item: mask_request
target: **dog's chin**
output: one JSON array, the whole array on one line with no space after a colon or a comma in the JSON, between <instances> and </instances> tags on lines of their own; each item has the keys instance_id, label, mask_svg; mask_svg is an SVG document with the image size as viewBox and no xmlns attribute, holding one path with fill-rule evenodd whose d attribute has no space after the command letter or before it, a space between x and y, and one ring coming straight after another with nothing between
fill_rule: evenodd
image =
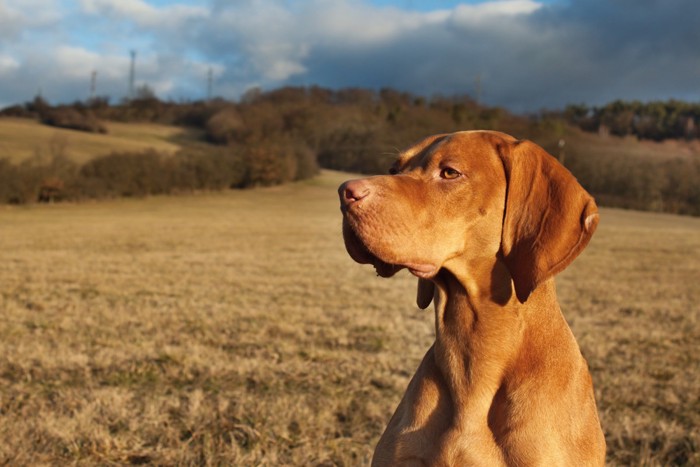
<instances>
[{"instance_id":1,"label":"dog's chin","mask_svg":"<svg viewBox=\"0 0 700 467\"><path fill-rule=\"evenodd\" d=\"M387 278L391 277L405 267L403 266L389 263L384 261L371 252L352 228L345 220L343 226L343 234L346 250L353 260L361 264L372 264L379 276Z\"/></svg>"},{"instance_id":2,"label":"dog's chin","mask_svg":"<svg viewBox=\"0 0 700 467\"><path fill-rule=\"evenodd\" d=\"M388 262L372 252L346 220L343 224L343 233L346 249L353 260L361 264L372 264L379 276L387 278L391 277L404 268L408 269L410 273L417 277L424 279L430 279L434 277L440 268L430 263L418 262Z\"/></svg>"}]
</instances>

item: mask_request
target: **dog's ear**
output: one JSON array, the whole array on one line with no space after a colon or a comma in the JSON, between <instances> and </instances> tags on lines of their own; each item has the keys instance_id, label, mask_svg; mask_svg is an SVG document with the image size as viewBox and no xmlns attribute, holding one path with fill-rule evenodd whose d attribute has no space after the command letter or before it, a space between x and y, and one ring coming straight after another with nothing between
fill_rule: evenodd
<instances>
[{"instance_id":1,"label":"dog's ear","mask_svg":"<svg viewBox=\"0 0 700 467\"><path fill-rule=\"evenodd\" d=\"M507 179L506 202L501 243L503 258L511 274L518 299L524 303L533 290L541 283L566 268L578 255L588 243L598 223L598 210L593 198L582 188L572 174L542 148L530 141L520 141L510 144L499 145L499 153L503 161Z\"/></svg>"},{"instance_id":2,"label":"dog's ear","mask_svg":"<svg viewBox=\"0 0 700 467\"><path fill-rule=\"evenodd\" d=\"M429 306L432 301L434 297L434 284L432 281L420 278L419 277L417 287L417 306L421 309L425 309Z\"/></svg>"}]
</instances>

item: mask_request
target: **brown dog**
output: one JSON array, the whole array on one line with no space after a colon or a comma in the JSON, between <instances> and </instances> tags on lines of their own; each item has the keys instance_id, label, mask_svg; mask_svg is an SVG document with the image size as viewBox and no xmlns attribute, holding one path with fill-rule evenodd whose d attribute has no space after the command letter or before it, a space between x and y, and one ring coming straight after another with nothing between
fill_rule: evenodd
<instances>
[{"instance_id":1,"label":"brown dog","mask_svg":"<svg viewBox=\"0 0 700 467\"><path fill-rule=\"evenodd\" d=\"M350 256L359 263L372 263L380 276L389 277L404 267L418 277L418 307L425 308L434 300L436 340L425 356L375 450L372 466L450 466L547 465L577 466L605 464L605 443L598 416L588 367L558 305L553 276L569 265L588 243L598 223L597 204L568 171L539 146L498 132L472 131L430 137L403 152L388 175L349 181L339 187L345 243Z\"/></svg>"}]
</instances>

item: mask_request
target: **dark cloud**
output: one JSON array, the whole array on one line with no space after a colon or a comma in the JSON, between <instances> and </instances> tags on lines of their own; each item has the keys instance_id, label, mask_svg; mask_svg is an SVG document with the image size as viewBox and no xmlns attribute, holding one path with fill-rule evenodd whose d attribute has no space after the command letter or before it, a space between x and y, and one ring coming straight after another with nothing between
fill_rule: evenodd
<instances>
[{"instance_id":1,"label":"dark cloud","mask_svg":"<svg viewBox=\"0 0 700 467\"><path fill-rule=\"evenodd\" d=\"M502 3L502 13L485 14L480 7L458 7L431 18L398 10L365 11L366 17L347 16L340 29L345 36L339 37L318 26L321 13L336 17L326 3L312 16L303 11L287 11L288 17L265 35L268 40L284 42L290 46L287 56L289 70L298 69L283 79L263 79L249 54L255 53L255 48L235 47L240 79L269 86L284 84L319 84L332 87L355 86L381 87L389 86L422 94L474 94L479 78L482 101L520 111L562 107L569 103L600 104L617 98L642 100L676 98L696 100L700 97L700 30L697 26L700 4L696 0L646 1L618 0L577 0L566 3L548 3L535 10L530 2ZM257 40L257 35L237 35L235 40L249 45ZM384 24L386 38L377 32L377 22ZM265 24L265 14L259 12L256 21ZM303 53L293 47L307 47ZM505 14L519 9L521 14Z\"/></svg>"}]
</instances>

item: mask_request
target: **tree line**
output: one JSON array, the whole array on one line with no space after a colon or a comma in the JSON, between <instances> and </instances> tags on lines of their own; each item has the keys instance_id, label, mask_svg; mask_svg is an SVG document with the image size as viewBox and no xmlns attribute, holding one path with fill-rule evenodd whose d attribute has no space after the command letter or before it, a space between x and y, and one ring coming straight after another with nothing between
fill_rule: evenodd
<instances>
[{"instance_id":1,"label":"tree line","mask_svg":"<svg viewBox=\"0 0 700 467\"><path fill-rule=\"evenodd\" d=\"M195 129L201 136L201 142L184 142L182 151L171 158L149 151L138 154L119 153L97 158L78 168L64 158L50 163L30 161L16 167L0 159L0 200L7 202L26 202L38 199L50 199L113 196L135 196L200 189L242 188L298 180L315 175L320 167L364 173L385 173L399 150L427 135L470 129L494 129L533 140L555 155L559 153L558 142L574 126L594 132L606 127L612 135L631 135L652 139L697 137L698 105L676 102L632 105L618 101L603 107L570 106L560 113L544 112L532 115L515 115L502 108L480 105L468 96L421 96L388 88L379 90L358 88L330 89L315 87L286 87L265 92L253 88L236 102L219 99L191 102L163 101L151 94L112 105L106 97L54 107L41 98L1 110L0 115L39 119L45 124L96 132L107 132L106 121L163 123ZM700 161L695 158L657 160L602 154L567 148L565 164L588 190L605 205L700 215ZM31 172L22 195L3 193L3 178L14 169L13 179L22 179L17 171Z\"/></svg>"},{"instance_id":2,"label":"tree line","mask_svg":"<svg viewBox=\"0 0 700 467\"><path fill-rule=\"evenodd\" d=\"M623 136L632 135L642 139L658 141L669 139L700 139L700 103L690 103L677 100L647 102L617 100L600 107L590 107L584 104L572 105L567 106L563 113L563 117L570 123L577 126L586 131L597 132L604 131L616 136Z\"/></svg>"}]
</instances>

